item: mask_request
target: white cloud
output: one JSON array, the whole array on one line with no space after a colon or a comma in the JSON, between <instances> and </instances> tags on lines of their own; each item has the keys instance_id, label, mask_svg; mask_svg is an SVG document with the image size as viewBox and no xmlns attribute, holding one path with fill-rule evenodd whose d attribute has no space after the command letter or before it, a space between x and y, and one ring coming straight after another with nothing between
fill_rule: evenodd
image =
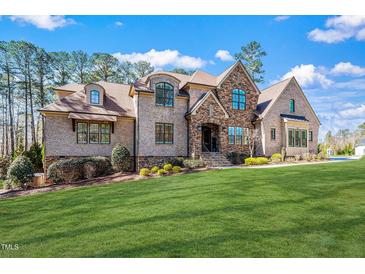
<instances>
[{"instance_id":1,"label":"white cloud","mask_svg":"<svg viewBox=\"0 0 365 274\"><path fill-rule=\"evenodd\" d=\"M287 20L291 17L290 16L282 15L281 16L277 16L273 19L278 22L279 22Z\"/></svg>"},{"instance_id":2,"label":"white cloud","mask_svg":"<svg viewBox=\"0 0 365 274\"><path fill-rule=\"evenodd\" d=\"M335 75L346 75L361 76L365 75L365 67L361 67L353 64L349 62L340 62L333 67L330 72Z\"/></svg>"},{"instance_id":3,"label":"white cloud","mask_svg":"<svg viewBox=\"0 0 365 274\"><path fill-rule=\"evenodd\" d=\"M298 65L294 67L287 73L281 77L282 80L290 77L294 76L298 82L302 87L306 87L318 85L318 84L323 88L327 88L334 83L333 82L333 81L327 78L317 67L312 64L301 64L299 67Z\"/></svg>"},{"instance_id":4,"label":"white cloud","mask_svg":"<svg viewBox=\"0 0 365 274\"><path fill-rule=\"evenodd\" d=\"M317 28L308 33L308 39L319 42L332 43L336 43L344 41L351 38L355 38L358 40L365 40L365 16L358 16L345 15L341 16L337 16L328 18L325 25L327 29L323 30Z\"/></svg>"},{"instance_id":5,"label":"white cloud","mask_svg":"<svg viewBox=\"0 0 365 274\"><path fill-rule=\"evenodd\" d=\"M17 22L21 24L30 24L36 26L37 28L50 30L51 31L57 28L61 28L66 26L68 25L75 24L74 20L69 18L65 18L65 16L57 15L24 15L22 16L10 16L10 18L13 22Z\"/></svg>"},{"instance_id":6,"label":"white cloud","mask_svg":"<svg viewBox=\"0 0 365 274\"><path fill-rule=\"evenodd\" d=\"M353 108L352 108L345 110L339 112L341 116L343 116L345 118L361 118L365 117L365 104L363 104L357 107Z\"/></svg>"},{"instance_id":7,"label":"white cloud","mask_svg":"<svg viewBox=\"0 0 365 274\"><path fill-rule=\"evenodd\" d=\"M158 51L154 49L150 49L152 50L143 53L135 52L128 54L123 54L119 52L112 55L122 62L127 61L134 63L141 61L145 61L149 62L152 66L160 68L170 65L175 67L189 69L197 69L203 67L207 62L198 57L194 57L185 55L182 55L179 51L167 49L167 50Z\"/></svg>"},{"instance_id":8,"label":"white cloud","mask_svg":"<svg viewBox=\"0 0 365 274\"><path fill-rule=\"evenodd\" d=\"M363 90L365 90L365 79L356 79L352 80L343 82L339 82L334 85L336 88L345 89Z\"/></svg>"},{"instance_id":9,"label":"white cloud","mask_svg":"<svg viewBox=\"0 0 365 274\"><path fill-rule=\"evenodd\" d=\"M116 21L115 24L115 26L120 27L122 27L124 25L123 22L119 21Z\"/></svg>"},{"instance_id":10,"label":"white cloud","mask_svg":"<svg viewBox=\"0 0 365 274\"><path fill-rule=\"evenodd\" d=\"M223 50L221 49L216 52L215 57L221 60L222 61L231 61L235 59L233 57L228 50Z\"/></svg>"}]
</instances>

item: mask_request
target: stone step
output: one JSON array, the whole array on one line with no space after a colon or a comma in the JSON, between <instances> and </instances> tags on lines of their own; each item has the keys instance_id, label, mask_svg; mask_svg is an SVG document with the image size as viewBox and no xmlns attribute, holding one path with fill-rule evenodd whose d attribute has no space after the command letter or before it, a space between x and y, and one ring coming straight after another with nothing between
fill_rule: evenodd
<instances>
[{"instance_id":1,"label":"stone step","mask_svg":"<svg viewBox=\"0 0 365 274\"><path fill-rule=\"evenodd\" d=\"M201 156L202 160L204 161L207 166L212 167L226 166L230 166L232 165L230 161L221 153L217 152L203 152Z\"/></svg>"}]
</instances>

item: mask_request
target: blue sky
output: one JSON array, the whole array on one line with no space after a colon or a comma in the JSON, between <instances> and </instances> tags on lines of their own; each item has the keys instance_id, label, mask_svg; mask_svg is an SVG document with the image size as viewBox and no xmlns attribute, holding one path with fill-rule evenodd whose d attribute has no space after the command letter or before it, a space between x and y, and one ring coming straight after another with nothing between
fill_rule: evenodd
<instances>
[{"instance_id":1,"label":"blue sky","mask_svg":"<svg viewBox=\"0 0 365 274\"><path fill-rule=\"evenodd\" d=\"M232 63L232 55L240 50L241 46L253 40L259 41L268 54L264 59L265 83L260 88L266 87L283 78L295 75L322 122L321 137L329 129L336 131L342 128L353 128L365 120L365 17L360 16L205 16L21 16L8 17L2 16L0 20L0 40L23 39L34 43L50 51L68 51L80 49L90 52L110 52L121 60L137 61L142 60L150 61L157 69L169 69L177 66L189 69L200 69L217 75Z\"/></svg>"}]
</instances>

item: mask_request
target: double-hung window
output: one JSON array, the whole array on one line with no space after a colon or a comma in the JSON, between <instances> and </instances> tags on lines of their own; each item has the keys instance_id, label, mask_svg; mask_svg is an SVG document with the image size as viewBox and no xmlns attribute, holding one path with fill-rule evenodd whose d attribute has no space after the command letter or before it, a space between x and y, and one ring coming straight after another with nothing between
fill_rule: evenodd
<instances>
[{"instance_id":1,"label":"double-hung window","mask_svg":"<svg viewBox=\"0 0 365 274\"><path fill-rule=\"evenodd\" d=\"M238 145L247 144L247 137L248 137L246 129L245 129L241 127L228 127L228 143L230 144L234 144Z\"/></svg>"},{"instance_id":2,"label":"double-hung window","mask_svg":"<svg viewBox=\"0 0 365 274\"><path fill-rule=\"evenodd\" d=\"M84 122L78 122L77 125L77 143L82 144L86 144L88 141L88 124Z\"/></svg>"},{"instance_id":3,"label":"double-hung window","mask_svg":"<svg viewBox=\"0 0 365 274\"><path fill-rule=\"evenodd\" d=\"M288 132L288 143L289 147L307 147L307 130L305 129L289 129Z\"/></svg>"},{"instance_id":4,"label":"double-hung window","mask_svg":"<svg viewBox=\"0 0 365 274\"><path fill-rule=\"evenodd\" d=\"M313 131L309 131L309 141L312 142L313 142Z\"/></svg>"},{"instance_id":5,"label":"double-hung window","mask_svg":"<svg viewBox=\"0 0 365 274\"><path fill-rule=\"evenodd\" d=\"M173 144L173 124L169 123L156 123L155 126L155 143L158 144Z\"/></svg>"},{"instance_id":6,"label":"double-hung window","mask_svg":"<svg viewBox=\"0 0 365 274\"><path fill-rule=\"evenodd\" d=\"M174 103L174 87L171 85L165 82L159 82L161 83L157 83L155 87L156 99L156 105L160 106L173 107Z\"/></svg>"},{"instance_id":7,"label":"double-hung window","mask_svg":"<svg viewBox=\"0 0 365 274\"><path fill-rule=\"evenodd\" d=\"M246 95L245 91L238 89L233 89L232 94L232 108L234 109L241 110L245 110L246 108Z\"/></svg>"},{"instance_id":8,"label":"double-hung window","mask_svg":"<svg viewBox=\"0 0 365 274\"><path fill-rule=\"evenodd\" d=\"M100 143L103 144L110 144L110 124L105 123L101 123L103 124L100 124Z\"/></svg>"},{"instance_id":9,"label":"double-hung window","mask_svg":"<svg viewBox=\"0 0 365 274\"><path fill-rule=\"evenodd\" d=\"M110 139L111 139L110 135L111 131L111 124L109 123L89 122L77 122L77 143L82 144L110 144Z\"/></svg>"},{"instance_id":10,"label":"double-hung window","mask_svg":"<svg viewBox=\"0 0 365 274\"><path fill-rule=\"evenodd\" d=\"M99 142L99 124L97 123L90 123L89 126L89 143L92 144L98 144Z\"/></svg>"}]
</instances>

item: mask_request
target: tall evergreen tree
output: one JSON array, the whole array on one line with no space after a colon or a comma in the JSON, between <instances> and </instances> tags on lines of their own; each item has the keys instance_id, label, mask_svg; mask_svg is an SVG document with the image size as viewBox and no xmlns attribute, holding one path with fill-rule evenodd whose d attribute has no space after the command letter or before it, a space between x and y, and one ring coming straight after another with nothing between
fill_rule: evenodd
<instances>
[{"instance_id":1,"label":"tall evergreen tree","mask_svg":"<svg viewBox=\"0 0 365 274\"><path fill-rule=\"evenodd\" d=\"M236 60L242 60L248 72L252 78L255 83L263 83L264 79L263 74L266 72L263 68L262 57L265 57L267 54L263 49L260 43L256 41L252 41L246 45L241 47L241 52L237 53L234 55Z\"/></svg>"}]
</instances>

